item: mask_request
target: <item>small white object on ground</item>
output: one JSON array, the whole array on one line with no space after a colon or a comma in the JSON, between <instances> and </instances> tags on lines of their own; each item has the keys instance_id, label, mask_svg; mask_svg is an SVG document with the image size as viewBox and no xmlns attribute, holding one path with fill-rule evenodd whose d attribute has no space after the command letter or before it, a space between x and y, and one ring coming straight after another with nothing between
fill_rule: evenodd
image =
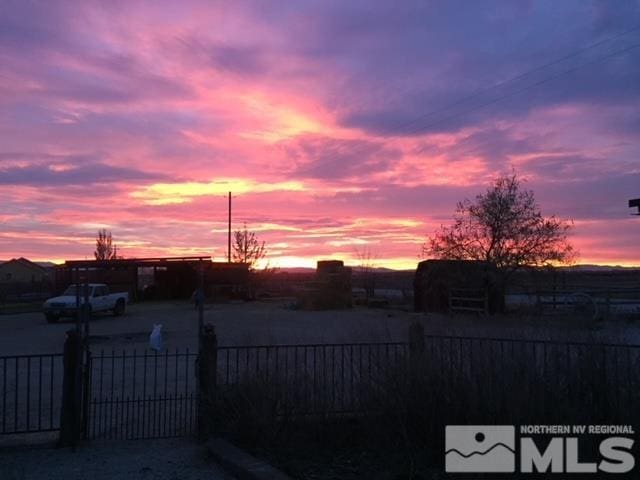
<instances>
[{"instance_id":1,"label":"small white object on ground","mask_svg":"<svg viewBox=\"0 0 640 480\"><path fill-rule=\"evenodd\" d=\"M154 350L158 351L162 350L163 345L162 334L162 324L154 324L153 329L149 337L150 348Z\"/></svg>"}]
</instances>

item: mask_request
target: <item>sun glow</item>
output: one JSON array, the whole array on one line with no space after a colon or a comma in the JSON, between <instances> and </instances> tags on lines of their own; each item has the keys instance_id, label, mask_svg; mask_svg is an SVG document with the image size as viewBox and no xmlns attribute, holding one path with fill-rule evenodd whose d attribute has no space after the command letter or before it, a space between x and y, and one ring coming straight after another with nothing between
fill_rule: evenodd
<instances>
[{"instance_id":1,"label":"sun glow","mask_svg":"<svg viewBox=\"0 0 640 480\"><path fill-rule=\"evenodd\" d=\"M303 192L308 189L300 182L292 181L269 183L264 183L241 179L219 179L214 181L206 182L160 183L154 184L133 192L129 195L149 205L161 205L187 203L192 201L195 197L221 195L230 192L235 194L280 192Z\"/></svg>"}]
</instances>

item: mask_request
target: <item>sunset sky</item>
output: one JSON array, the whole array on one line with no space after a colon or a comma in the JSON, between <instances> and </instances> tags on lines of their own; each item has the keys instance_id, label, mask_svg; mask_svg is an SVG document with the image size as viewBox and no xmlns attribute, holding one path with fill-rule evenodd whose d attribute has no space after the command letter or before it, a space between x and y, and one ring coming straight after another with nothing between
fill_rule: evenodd
<instances>
[{"instance_id":1,"label":"sunset sky","mask_svg":"<svg viewBox=\"0 0 640 480\"><path fill-rule=\"evenodd\" d=\"M312 266L319 258L341 258L353 264L358 252L369 251L380 267L414 268L426 235L450 220L457 201L482 193L496 176L516 171L534 191L543 213L575 220L572 238L581 263L640 265L640 217L633 217L626 201L640 196L640 1L502 1L224 1L56 1L0 0L0 260L21 256L36 260L92 259L97 229L108 228L124 257L208 254L221 261L226 253L227 190L234 191L234 228L246 225L266 241L272 266Z\"/></svg>"}]
</instances>

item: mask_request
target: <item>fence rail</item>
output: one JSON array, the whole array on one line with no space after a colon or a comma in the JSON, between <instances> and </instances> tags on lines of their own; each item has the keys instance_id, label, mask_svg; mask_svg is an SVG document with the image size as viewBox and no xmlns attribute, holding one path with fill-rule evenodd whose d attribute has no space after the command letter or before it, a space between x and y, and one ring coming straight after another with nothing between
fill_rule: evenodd
<instances>
[{"instance_id":1,"label":"fence rail","mask_svg":"<svg viewBox=\"0 0 640 480\"><path fill-rule=\"evenodd\" d=\"M488 289L457 288L449 291L449 313L462 312L462 313L471 312L485 314L489 313Z\"/></svg>"},{"instance_id":2,"label":"fence rail","mask_svg":"<svg viewBox=\"0 0 640 480\"><path fill-rule=\"evenodd\" d=\"M629 316L638 316L640 312L640 288L636 287L622 288L595 288L591 286L587 288L559 288L553 289L545 288L525 289L521 291L513 288L508 297L513 306L520 308L535 308L537 312L543 315L580 315L594 320L601 317Z\"/></svg>"},{"instance_id":3,"label":"fence rail","mask_svg":"<svg viewBox=\"0 0 640 480\"><path fill-rule=\"evenodd\" d=\"M37 355L0 356L0 384L1 388L0 409L0 434L13 434L55 431L60 428L60 415L63 371L62 354L41 354Z\"/></svg>"}]
</instances>

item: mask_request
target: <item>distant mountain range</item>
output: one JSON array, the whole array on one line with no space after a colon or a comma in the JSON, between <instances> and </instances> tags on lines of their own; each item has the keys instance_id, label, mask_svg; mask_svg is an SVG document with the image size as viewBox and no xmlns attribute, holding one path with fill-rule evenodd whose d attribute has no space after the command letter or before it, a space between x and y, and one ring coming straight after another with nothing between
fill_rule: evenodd
<instances>
[{"instance_id":1,"label":"distant mountain range","mask_svg":"<svg viewBox=\"0 0 640 480\"><path fill-rule=\"evenodd\" d=\"M634 267L615 265L600 265L582 264L580 265L576 265L564 267L558 267L561 269L571 271L604 271L635 270L640 270L640 266Z\"/></svg>"},{"instance_id":2,"label":"distant mountain range","mask_svg":"<svg viewBox=\"0 0 640 480\"><path fill-rule=\"evenodd\" d=\"M308 267L283 267L281 268L277 268L277 272L292 273L315 273L316 269ZM382 267L375 267L370 270L377 273L406 272L413 272L413 269L409 270L396 270L388 268ZM351 266L354 272L357 273L364 269L358 266Z\"/></svg>"},{"instance_id":3,"label":"distant mountain range","mask_svg":"<svg viewBox=\"0 0 640 480\"><path fill-rule=\"evenodd\" d=\"M625 271L640 270L640 266L634 267L615 265L604 265L580 264L578 265L559 267L559 269L569 271L598 271L602 272L611 271ZM307 274L315 273L315 268L305 267L281 267L283 268L277 268L277 272ZM409 269L399 270L382 267L376 267L371 270L377 273L383 273L414 272L414 269ZM47 261L36 261L35 264L45 268L52 268L56 266L55 263ZM363 267L357 266L352 266L353 271L357 273L361 271ZM0 260L1 265L9 260Z\"/></svg>"},{"instance_id":4,"label":"distant mountain range","mask_svg":"<svg viewBox=\"0 0 640 480\"><path fill-rule=\"evenodd\" d=\"M615 265L604 265L582 264L576 265L559 267L559 269L567 271L582 271L587 272L592 271L596 272L597 271L603 272L610 271L627 271L640 270L640 266L634 267ZM302 267L284 267L282 268L278 268L276 271L290 273L314 273L316 268ZM380 273L414 272L414 269L397 270L383 267L377 267L372 269L373 272ZM358 266L352 266L354 272L356 273L362 270L362 268Z\"/></svg>"}]
</instances>

